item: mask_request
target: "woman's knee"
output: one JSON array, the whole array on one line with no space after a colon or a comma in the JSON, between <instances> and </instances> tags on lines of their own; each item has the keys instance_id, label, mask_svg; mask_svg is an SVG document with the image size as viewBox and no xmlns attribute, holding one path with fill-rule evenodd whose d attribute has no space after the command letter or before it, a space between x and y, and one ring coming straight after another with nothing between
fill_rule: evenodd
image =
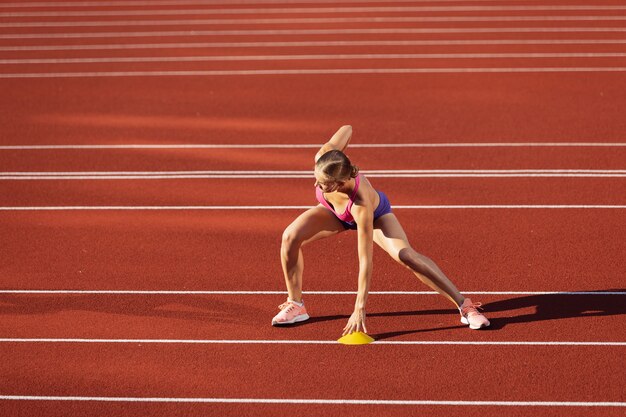
<instances>
[{"instance_id":1,"label":"woman's knee","mask_svg":"<svg viewBox=\"0 0 626 417\"><path fill-rule=\"evenodd\" d=\"M283 250L289 251L295 248L298 248L302 246L302 239L296 228L290 226L285 229L282 235L282 239L281 246Z\"/></svg>"},{"instance_id":2,"label":"woman's knee","mask_svg":"<svg viewBox=\"0 0 626 417\"><path fill-rule=\"evenodd\" d=\"M400 250L398 254L399 261L405 266L410 269L420 273L428 271L430 268L430 264L432 264L432 260L431 260L425 256L418 253L410 248L405 248Z\"/></svg>"}]
</instances>

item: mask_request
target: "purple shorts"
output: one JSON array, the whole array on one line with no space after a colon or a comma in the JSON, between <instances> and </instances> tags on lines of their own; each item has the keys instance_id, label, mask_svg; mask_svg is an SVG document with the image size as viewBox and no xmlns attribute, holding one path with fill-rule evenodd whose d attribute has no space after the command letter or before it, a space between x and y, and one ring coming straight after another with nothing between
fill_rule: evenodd
<instances>
[{"instance_id":1,"label":"purple shorts","mask_svg":"<svg viewBox=\"0 0 626 417\"><path fill-rule=\"evenodd\" d=\"M381 191L377 191L380 197L380 201L378 206L374 212L374 220L384 215L392 212L391 205L387 196ZM356 222L346 222L338 219L346 229L357 230L357 226Z\"/></svg>"}]
</instances>

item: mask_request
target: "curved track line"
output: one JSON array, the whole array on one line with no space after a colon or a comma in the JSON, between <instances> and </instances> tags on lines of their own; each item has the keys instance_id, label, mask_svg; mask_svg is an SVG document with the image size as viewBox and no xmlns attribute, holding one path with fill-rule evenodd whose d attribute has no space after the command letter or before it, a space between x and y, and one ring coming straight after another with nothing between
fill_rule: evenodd
<instances>
[{"instance_id":1,"label":"curved track line","mask_svg":"<svg viewBox=\"0 0 626 417\"><path fill-rule=\"evenodd\" d=\"M502 27L500 28L392 28L370 29L302 29L236 30L202 30L135 32L97 32L73 33L0 34L0 39L64 39L75 38L79 39L92 38L158 37L160 38L182 36L253 36L270 35L275 36L280 35L285 36L308 35L351 35L374 34L427 34L458 33L466 34L481 33L600 33L621 33L626 32L626 28L622 27L520 27L514 28Z\"/></svg>"},{"instance_id":2,"label":"curved track line","mask_svg":"<svg viewBox=\"0 0 626 417\"><path fill-rule=\"evenodd\" d=\"M214 76L259 76L282 75L329 75L352 74L392 74L451 73L573 73L602 72L626 72L626 67L547 67L523 68L519 67L507 68L483 67L485 68L397 68L357 69L299 69L277 70L235 70L195 71L133 71L101 72L70 72L48 73L14 73L0 74L0 79L35 78L76 78L109 77L161 77Z\"/></svg>"},{"instance_id":3,"label":"curved track line","mask_svg":"<svg viewBox=\"0 0 626 417\"><path fill-rule=\"evenodd\" d=\"M308 24L379 23L415 23L438 22L531 22L614 21L621 21L626 20L626 16L477 16L473 17L455 16L444 16L442 17L366 17L344 18L303 18L245 19L199 19L177 20L142 20L120 21L74 21L52 22L36 22L2 23L3 27L20 28L51 27L105 27L126 26L130 27L137 26L183 26L206 25L262 25L279 24L283 25Z\"/></svg>"},{"instance_id":4,"label":"curved track line","mask_svg":"<svg viewBox=\"0 0 626 417\"><path fill-rule=\"evenodd\" d=\"M232 55L210 56L166 56L144 57L110 57L88 58L57 58L35 59L0 59L0 65L43 64L69 64L92 63L141 63L164 62L204 62L261 61L265 62L274 61L291 61L364 60L444 59L516 59L529 58L533 59L550 58L626 58L626 52L567 52L539 53L415 53L393 54L322 54L300 55Z\"/></svg>"},{"instance_id":5,"label":"curved track line","mask_svg":"<svg viewBox=\"0 0 626 417\"><path fill-rule=\"evenodd\" d=\"M399 13L422 12L492 12L547 11L617 11L626 10L626 6L620 5L557 5L491 6L370 6L364 7L360 6L344 7L301 7L279 8L258 8L238 9L234 8L208 9L146 10L83 11L39 12L0 12L0 17L4 18L25 17L81 17L104 16L143 16L217 14L239 15L244 14L295 14L340 13Z\"/></svg>"},{"instance_id":6,"label":"curved track line","mask_svg":"<svg viewBox=\"0 0 626 417\"><path fill-rule=\"evenodd\" d=\"M0 173L0 181L58 181L62 180L81 181L88 181L97 180L101 181L114 180L147 180L198 179L270 179L291 178L295 179L306 178L313 178L310 172L299 174L243 174L239 173L221 174L178 174L174 172L158 174L127 173L115 174L95 173L91 174L69 173L48 173L44 174L36 173L18 172L20 173ZM591 172L563 172L546 170L542 171L530 172L525 171L511 172L482 171L470 172L437 171L417 173L392 172L388 173L363 171L369 178L626 178L626 172L621 171Z\"/></svg>"},{"instance_id":7,"label":"curved track line","mask_svg":"<svg viewBox=\"0 0 626 417\"><path fill-rule=\"evenodd\" d=\"M304 149L320 148L320 144L126 144L118 145L112 144L110 145L8 145L0 146L0 150L55 150L66 149L70 150L91 149ZM453 143L389 143L351 144L350 148L455 148L476 147L480 148L487 147L626 147L626 142L502 142L466 143L457 142Z\"/></svg>"},{"instance_id":8,"label":"curved track line","mask_svg":"<svg viewBox=\"0 0 626 417\"><path fill-rule=\"evenodd\" d=\"M569 402L547 401L452 401L430 400L365 400L343 399L288 399L266 398L170 398L148 397L92 397L70 396L19 396L1 395L0 400L21 401L78 401L156 403L194 403L267 404L320 404L331 405L335 404L348 405L409 405L416 406L425 405L468 406L499 406L522 407L626 407L626 402Z\"/></svg>"},{"instance_id":9,"label":"curved track line","mask_svg":"<svg viewBox=\"0 0 626 417\"><path fill-rule=\"evenodd\" d=\"M58 1L24 2L0 3L0 8L63 7L89 7L118 6L127 7L150 6L170 6L193 5L264 5L271 4L275 5L310 4L311 0L213 0L209 1L205 0L158 0L150 1L134 0L118 1L80 1L68 2ZM356 3L381 3L381 0L341 0L341 3L349 4ZM394 0L395 3L432 3L434 0ZM461 3L473 0L436 0L440 3ZM335 0L317 0L316 3L330 3L334 4L339 3ZM502 0L477 0L481 2L498 2ZM524 0L507 0L510 1L526 1Z\"/></svg>"},{"instance_id":10,"label":"curved track line","mask_svg":"<svg viewBox=\"0 0 626 417\"><path fill-rule=\"evenodd\" d=\"M92 344L221 344L270 345L276 344L283 345L311 345L338 344L337 340L249 340L245 339L239 340L226 340L178 339L90 339L68 338L0 338L0 343L69 343ZM587 342L565 341L451 341L383 341L372 341L371 345L438 345L449 346L468 345L491 346L585 346L608 347L621 347L626 346L626 342Z\"/></svg>"},{"instance_id":11,"label":"curved track line","mask_svg":"<svg viewBox=\"0 0 626 417\"><path fill-rule=\"evenodd\" d=\"M79 176L83 175L96 176L118 175L116 176L131 175L229 175L235 176L244 175L254 175L260 177L275 175L290 175L311 177L312 170L272 170L268 171L254 170L239 171L235 170L200 170L198 171L80 171L58 172L0 172L0 175L9 176ZM360 172L370 175L435 174L551 174L557 175L562 174L626 174L626 170L614 170L574 169L484 169L476 169L472 170L464 169L420 169L382 170L368 169Z\"/></svg>"},{"instance_id":12,"label":"curved track line","mask_svg":"<svg viewBox=\"0 0 626 417\"><path fill-rule=\"evenodd\" d=\"M82 50L128 50L151 49L222 48L300 47L326 47L349 46L434 46L473 45L599 45L626 44L626 39L564 39L542 40L490 40L410 40L386 41L382 40L362 41L298 41L276 42L207 42L171 43L121 44L52 45L16 46L0 46L0 51L59 51Z\"/></svg>"},{"instance_id":13,"label":"curved track line","mask_svg":"<svg viewBox=\"0 0 626 417\"><path fill-rule=\"evenodd\" d=\"M187 291L165 290L51 290L0 290L0 294L68 294L111 295L284 295L286 291ZM622 291L510 291L460 291L464 294L469 295L551 295L578 296L582 295L605 296L625 296L626 292ZM371 291L367 294L374 295L440 295L435 291ZM356 295L357 291L302 291L306 295Z\"/></svg>"},{"instance_id":14,"label":"curved track line","mask_svg":"<svg viewBox=\"0 0 626 417\"><path fill-rule=\"evenodd\" d=\"M30 206L6 207L0 207L0 211L73 211L96 210L130 210L134 211L149 210L301 210L310 208L313 206ZM427 210L442 209L549 209L626 209L626 205L394 205L394 209L423 209Z\"/></svg>"}]
</instances>

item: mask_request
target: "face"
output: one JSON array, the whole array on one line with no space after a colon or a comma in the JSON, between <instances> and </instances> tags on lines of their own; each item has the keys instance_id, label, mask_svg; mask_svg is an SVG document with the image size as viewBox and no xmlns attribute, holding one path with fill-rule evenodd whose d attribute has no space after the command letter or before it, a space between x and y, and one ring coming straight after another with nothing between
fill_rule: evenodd
<instances>
[{"instance_id":1,"label":"face","mask_svg":"<svg viewBox=\"0 0 626 417\"><path fill-rule=\"evenodd\" d=\"M337 190L344 185L344 181L337 181L333 179L328 177L324 174L319 172L316 169L315 174L316 181L315 186L320 188L324 193L329 193L333 192Z\"/></svg>"}]
</instances>

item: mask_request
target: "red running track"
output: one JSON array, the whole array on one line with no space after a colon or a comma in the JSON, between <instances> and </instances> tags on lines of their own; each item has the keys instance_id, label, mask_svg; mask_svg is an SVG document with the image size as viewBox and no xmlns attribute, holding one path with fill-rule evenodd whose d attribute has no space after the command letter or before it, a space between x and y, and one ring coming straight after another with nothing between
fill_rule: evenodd
<instances>
[{"instance_id":1,"label":"red running track","mask_svg":"<svg viewBox=\"0 0 626 417\"><path fill-rule=\"evenodd\" d=\"M284 301L284 295L277 291L273 293L241 294L216 293L212 294L185 293L181 294L128 293L124 294L84 293L24 294L0 293L0 323L5 332L15 338L37 339L200 340L334 341L341 336L341 331L350 316L354 294L336 293L306 293L305 298L312 317L310 323L288 328L275 328L269 325L278 305ZM376 340L390 343L436 341L492 343L515 342L620 343L626 336L626 330L619 324L625 311L622 295L598 291L594 294L479 294L467 293L474 299L482 301L492 324L488 331L468 333L468 329L460 323L458 312L447 300L435 294L381 294L374 291L368 302L368 331ZM613 346L578 346L596 356L606 349L621 349ZM416 284L414 289L423 290L428 289ZM614 292L623 288L606 288Z\"/></svg>"},{"instance_id":2,"label":"red running track","mask_svg":"<svg viewBox=\"0 0 626 417\"><path fill-rule=\"evenodd\" d=\"M283 286L279 255L282 231L301 210L192 211L107 211L2 212L4 234L0 239L9 263L3 267L3 285L10 289L81 289L204 290L282 290ZM465 291L557 291L617 289L623 286L624 252L620 237L624 226L623 209L444 209L440 210L398 209L396 213L415 248L436 261ZM355 290L357 274L356 237L355 233L346 233L315 243L306 248L305 286L311 290ZM422 290L411 275L376 247L376 268L371 290ZM353 255L341 256L338 250Z\"/></svg>"},{"instance_id":3,"label":"red running track","mask_svg":"<svg viewBox=\"0 0 626 417\"><path fill-rule=\"evenodd\" d=\"M80 392L88 396L100 397L237 398L300 398L357 399L384 398L394 400L414 399L463 400L468 398L468 391L454 389L471 381L481 387L483 399L504 399L508 401L550 401L556 398L573 401L596 401L595 389L602 388L604 400L624 401L619 372L609 372L602 382L594 379L598 369L621 369L625 363L614 348L497 347L478 347L432 346L420 347L418 355L411 346L373 345L367 348L350 348L339 345L273 345L267 346L207 345L193 346L161 345L3 344L2 354L15 366L6 375L18 381L13 390L25 394L64 396ZM395 415L414 415L416 409L427 413L461 415L461 410L438 406L424 407L405 406L388 408L384 406L337 407L326 405L323 410L311 409L313 415L323 412L361 413L368 416L388 410ZM208 407L208 412L223 415L238 415L243 409L246 415L273 413L301 407L309 415L309 406L255 406L219 404L218 406L184 407L174 413L201 413ZM462 415L521 415L525 413L553 413L556 408L536 407L507 407L465 406ZM582 414L579 406L555 410L574 415L620 416L620 409L587 407ZM47 402L52 413L85 410L82 404ZM10 412L44 408L28 402L26 410L4 401L1 406ZM98 412L119 408L115 405L90 403L87 410ZM154 405L143 404L136 411L142 414L155 415ZM286 383L293 378L297 383Z\"/></svg>"},{"instance_id":4,"label":"red running track","mask_svg":"<svg viewBox=\"0 0 626 417\"><path fill-rule=\"evenodd\" d=\"M625 170L623 109L625 100L623 3L569 1L588 10L290 11L290 13L265 13L268 8L320 7L318 4L265 5L253 14L218 14L219 11L160 16L0 16L0 415L270 415L297 412L305 415L621 416L624 409L624 208L395 209L417 250L434 258L464 292L483 303L492 322L491 331L472 332L460 324L455 309L437 294L371 294L367 327L379 343L354 349L333 343L349 315L353 294L307 294L312 319L308 324L277 330L267 324L285 297L278 255L281 231L302 210L282 207L314 204L310 179L41 179L41 173L82 171L309 171L314 149L17 149L29 145L318 144L345 122L355 126L354 144L499 142L487 147L350 148L351 157L365 170ZM397 205L624 205L623 176L559 178L371 178ZM356 240L353 233L316 243L306 248L305 288L310 291L355 291L357 258L340 256L340 250L356 254ZM90 71L384 69L446 70L443 74L95 77ZM372 291L422 291L427 289L378 249ZM503 18L495 22L239 22L247 18L479 17ZM272 205L274 210L6 210L28 206ZM51 59L225 57L202 62L52 62ZM120 10L120 3L106 7L0 7L0 13ZM217 291L219 293L149 294L35 293L33 290ZM446 1L446 6L537 6L537 1ZM463 73L467 68L509 68L512 71L556 67L559 73ZM593 142L596 146L510 146L511 142ZM405 54L392 58L303 58L301 55ZM258 9L258 4L189 5L186 9ZM26 181L6 178L9 172L34 172L39 178ZM42 341L41 338L98 339L95 343ZM247 344L250 341L307 341L308 344ZM181 6L153 5L142 10L179 10ZM394 3L395 6L433 6L434 2ZM175 344L138 342L137 339L164 339ZM349 3L353 7L390 6L378 3ZM514 20L528 18L567 16L554 20ZM192 24L191 19L231 19ZM551 294L546 292L589 291L583 294ZM86 73L75 79L58 72ZM259 30L282 30L282 34L261 34ZM543 54L516 58L501 54ZM300 400L300 404L262 401ZM251 294L231 294L227 291L248 290ZM35 78L6 78L31 73Z\"/></svg>"},{"instance_id":5,"label":"red running track","mask_svg":"<svg viewBox=\"0 0 626 417\"><path fill-rule=\"evenodd\" d=\"M8 172L115 172L120 171L137 172L234 171L295 171L312 176L313 155L318 150L312 147L316 141L301 145L284 143L285 148L241 148L234 145L227 149L204 148L174 149L163 148L147 149L2 149L3 161L3 176ZM513 146L518 142L485 144L476 143L463 146L436 144L427 145L399 143L394 147L387 147L374 141L367 143L361 131L354 134L355 147L348 150L349 157L366 172L385 170L528 170L532 169L621 170L626 169L626 145L618 143L590 143L586 146L562 146L537 143L526 146ZM380 148L363 148L359 146L376 145ZM71 123L81 124L78 118Z\"/></svg>"},{"instance_id":6,"label":"red running track","mask_svg":"<svg viewBox=\"0 0 626 417\"><path fill-rule=\"evenodd\" d=\"M0 78L0 85L8 103L0 117L3 128L2 145L61 144L113 144L158 143L177 144L200 143L317 143L333 134L333 127L350 122L360 143L452 142L623 142L626 132L621 110L626 89L626 76L612 73L557 74L490 74L350 75L307 76L284 76L276 86L272 77L154 78L71 79L63 80L32 79L25 83ZM341 86L343 92L338 97L337 86ZM380 102L382 96L395 98Z\"/></svg>"}]
</instances>

